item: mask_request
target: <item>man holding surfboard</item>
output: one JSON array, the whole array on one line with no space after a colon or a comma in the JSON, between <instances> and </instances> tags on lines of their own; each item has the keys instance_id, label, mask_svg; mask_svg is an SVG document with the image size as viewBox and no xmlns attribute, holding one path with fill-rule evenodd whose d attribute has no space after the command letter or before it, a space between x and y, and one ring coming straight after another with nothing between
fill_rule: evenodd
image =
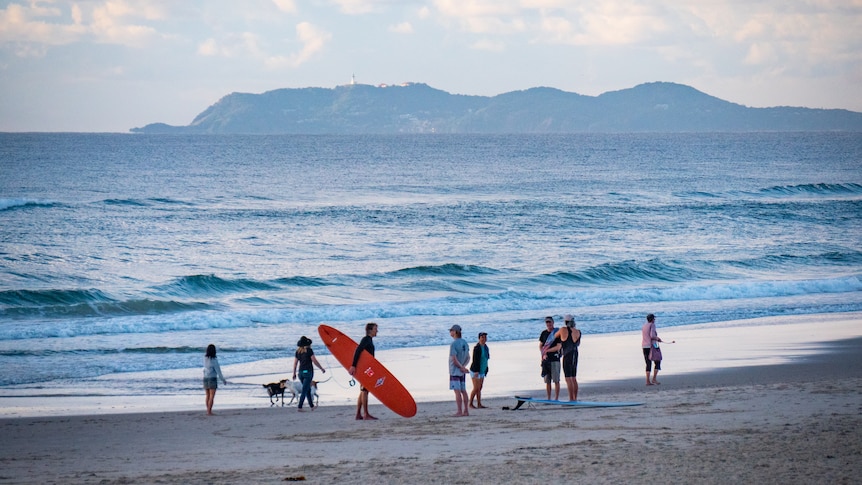
<instances>
[{"instance_id":1,"label":"man holding surfboard","mask_svg":"<svg viewBox=\"0 0 862 485\"><path fill-rule=\"evenodd\" d=\"M365 327L366 334L361 340L354 354L352 364L347 372L352 376L356 373L356 366L363 351L367 351L372 356L374 356L374 348L373 339L377 334L377 324L372 322L368 322ZM356 420L376 420L377 418L369 414L368 409L368 395L369 391L366 387L362 386L360 392L357 402Z\"/></svg>"}]
</instances>

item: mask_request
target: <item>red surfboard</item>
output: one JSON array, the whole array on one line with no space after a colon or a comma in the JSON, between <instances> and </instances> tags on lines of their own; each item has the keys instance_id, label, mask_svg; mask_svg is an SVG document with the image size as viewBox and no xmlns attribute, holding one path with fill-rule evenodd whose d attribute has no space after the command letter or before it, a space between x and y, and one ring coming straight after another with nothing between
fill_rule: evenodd
<instances>
[{"instance_id":1,"label":"red surfboard","mask_svg":"<svg viewBox=\"0 0 862 485\"><path fill-rule=\"evenodd\" d=\"M404 417L413 417L417 411L416 403L407 389L373 356L367 352L363 352L357 363L354 378L383 404L394 412ZM318 331L325 345L332 354L345 369L350 369L358 343L340 331L328 325L320 325Z\"/></svg>"}]
</instances>

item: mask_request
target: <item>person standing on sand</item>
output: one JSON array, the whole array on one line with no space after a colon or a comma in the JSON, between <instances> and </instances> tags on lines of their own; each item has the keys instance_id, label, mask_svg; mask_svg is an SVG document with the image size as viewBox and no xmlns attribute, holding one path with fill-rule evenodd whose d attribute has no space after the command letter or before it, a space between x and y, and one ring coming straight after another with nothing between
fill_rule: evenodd
<instances>
[{"instance_id":1,"label":"person standing on sand","mask_svg":"<svg viewBox=\"0 0 862 485\"><path fill-rule=\"evenodd\" d=\"M551 400L551 383L553 382L555 386L555 400L559 400L560 386L560 360L558 352L561 348L561 343L557 337L553 316L545 317L546 330L542 331L539 338L542 363L542 376L546 384L547 399Z\"/></svg>"},{"instance_id":2,"label":"person standing on sand","mask_svg":"<svg viewBox=\"0 0 862 485\"><path fill-rule=\"evenodd\" d=\"M361 340L354 354L352 364L348 371L349 375L354 376L356 369L356 365L362 352L366 351L372 356L374 356L374 350L373 337L377 336L378 326L375 322L368 322L365 328L366 335ZM376 420L377 418L370 415L368 411L368 395L369 391L365 387L361 387L359 396L357 401L356 420Z\"/></svg>"},{"instance_id":3,"label":"person standing on sand","mask_svg":"<svg viewBox=\"0 0 862 485\"><path fill-rule=\"evenodd\" d=\"M293 379L297 379L297 367L299 367L299 376L302 387L298 404L298 411L303 413L303 403L307 399L313 412L315 408L311 393L311 388L314 375L314 371L313 366L316 365L324 374L326 371L318 362L311 347L312 340L303 335L297 343L297 349L295 355L293 370Z\"/></svg>"},{"instance_id":4,"label":"person standing on sand","mask_svg":"<svg viewBox=\"0 0 862 485\"><path fill-rule=\"evenodd\" d=\"M481 402L481 392L485 378L488 372L489 350L487 344L487 333L481 331L478 335L478 341L473 350L473 355L471 361L470 370L473 386L469 400L469 408L486 408ZM473 403L474 398L478 401L475 407Z\"/></svg>"},{"instance_id":5,"label":"person standing on sand","mask_svg":"<svg viewBox=\"0 0 862 485\"><path fill-rule=\"evenodd\" d=\"M664 341L658 337L655 322L655 318L654 314L648 314L645 323L642 328L642 342L643 354L646 366L646 386L661 384L657 379L657 375L660 369L660 361L650 361L650 350L654 343ZM655 363L652 378L650 380L650 372L653 363ZM675 341L670 342L675 344Z\"/></svg>"},{"instance_id":6,"label":"person standing on sand","mask_svg":"<svg viewBox=\"0 0 862 485\"><path fill-rule=\"evenodd\" d=\"M468 404L468 396L466 390L465 375L470 372L466 366L470 360L469 344L462 337L462 330L460 326L456 324L451 327L449 331L453 341L450 346L449 368L450 382L450 390L454 390L457 408L457 412L454 416L458 417L469 415Z\"/></svg>"},{"instance_id":7,"label":"person standing on sand","mask_svg":"<svg viewBox=\"0 0 862 485\"><path fill-rule=\"evenodd\" d=\"M566 383L569 396L569 401L577 401L578 389L577 376L577 370L579 350L578 349L581 339L581 331L575 328L575 321L573 315L569 314L564 316L565 326L558 331L555 338L560 340L561 344L561 354L562 367Z\"/></svg>"},{"instance_id":8,"label":"person standing on sand","mask_svg":"<svg viewBox=\"0 0 862 485\"><path fill-rule=\"evenodd\" d=\"M216 355L216 348L214 344L209 344L205 353L203 371L203 385L206 395L206 403L207 415L213 415L212 411L219 378L226 386L227 383L220 368Z\"/></svg>"}]
</instances>

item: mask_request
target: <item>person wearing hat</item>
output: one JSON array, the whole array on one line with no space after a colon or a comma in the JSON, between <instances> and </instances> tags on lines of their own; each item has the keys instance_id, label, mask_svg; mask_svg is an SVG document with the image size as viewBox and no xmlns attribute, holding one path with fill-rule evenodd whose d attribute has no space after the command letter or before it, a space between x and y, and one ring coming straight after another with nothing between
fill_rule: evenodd
<instances>
[{"instance_id":1,"label":"person wearing hat","mask_svg":"<svg viewBox=\"0 0 862 485\"><path fill-rule=\"evenodd\" d=\"M298 404L298 411L302 412L304 401L307 399L312 410L315 408L311 393L311 387L314 375L313 365L316 365L324 374L326 371L318 362L311 347L312 340L303 335L297 343L297 349L295 355L293 370L293 379L297 379L297 367L299 367L299 377L302 387Z\"/></svg>"},{"instance_id":2,"label":"person wearing hat","mask_svg":"<svg viewBox=\"0 0 862 485\"><path fill-rule=\"evenodd\" d=\"M561 360L562 368L568 391L569 401L577 401L578 389L578 385L576 377L577 373L578 357L578 349L581 339L581 331L575 328L575 320L572 314L566 314L564 317L565 326L557 331L556 337L561 343Z\"/></svg>"},{"instance_id":3,"label":"person wearing hat","mask_svg":"<svg viewBox=\"0 0 862 485\"><path fill-rule=\"evenodd\" d=\"M470 372L466 366L470 360L470 352L468 344L462 337L462 330L460 326L456 324L450 328L450 335L453 339L450 349L449 365L450 385L450 390L454 390L457 409L456 417L465 416L469 416L468 405L468 396L466 390L465 375Z\"/></svg>"},{"instance_id":4,"label":"person wearing hat","mask_svg":"<svg viewBox=\"0 0 862 485\"><path fill-rule=\"evenodd\" d=\"M469 408L486 408L481 402L481 392L484 380L488 372L489 349L486 343L487 339L487 333L481 331L478 335L478 341L473 350L470 368L473 387L469 399ZM473 406L474 397L477 401L477 405Z\"/></svg>"}]
</instances>

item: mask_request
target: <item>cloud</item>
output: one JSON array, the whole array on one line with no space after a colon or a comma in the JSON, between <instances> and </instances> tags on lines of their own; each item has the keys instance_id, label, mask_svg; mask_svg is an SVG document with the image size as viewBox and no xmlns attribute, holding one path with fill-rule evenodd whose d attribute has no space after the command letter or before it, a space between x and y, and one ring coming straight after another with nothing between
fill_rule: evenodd
<instances>
[{"instance_id":1,"label":"cloud","mask_svg":"<svg viewBox=\"0 0 862 485\"><path fill-rule=\"evenodd\" d=\"M142 18L148 20L156 20L161 18L160 10L144 2L140 2L108 1L101 6L94 8L91 15L92 19L89 30L95 37L97 42L130 46L135 47L143 47L151 40L159 38L159 34L155 28L145 25L127 22L127 18Z\"/></svg>"},{"instance_id":2,"label":"cloud","mask_svg":"<svg viewBox=\"0 0 862 485\"><path fill-rule=\"evenodd\" d=\"M345 14L352 15L365 14L370 13L378 9L378 5L387 3L385 1L375 0L332 0L333 3L339 6L341 12Z\"/></svg>"},{"instance_id":3,"label":"cloud","mask_svg":"<svg viewBox=\"0 0 862 485\"><path fill-rule=\"evenodd\" d=\"M463 44L477 50L520 45L547 45L581 47L610 47L622 56L630 48L660 56L671 52L673 59L697 64L697 70L704 66L697 58L726 65L723 69L762 68L774 72L785 69L798 69L814 75L820 68L843 71L862 70L862 35L862 0L813 0L802 2L789 2L778 0L721 0L706 2L699 0L606 0L599 2L574 2L567 0L433 0L427 16L438 21L443 29L463 33Z\"/></svg>"},{"instance_id":4,"label":"cloud","mask_svg":"<svg viewBox=\"0 0 862 485\"><path fill-rule=\"evenodd\" d=\"M164 19L163 10L155 3L142 0L111 0L98 3L70 4L61 1L62 6L36 0L32 0L26 5L19 3L9 3L5 9L0 10L0 44L11 44L19 46L19 52L43 52L50 46L56 46L88 41L137 47L143 47L151 41L162 37L156 29L145 22Z\"/></svg>"},{"instance_id":5,"label":"cloud","mask_svg":"<svg viewBox=\"0 0 862 485\"><path fill-rule=\"evenodd\" d=\"M302 22L296 25L296 37L301 45L300 49L291 55L281 56L268 53L263 40L256 34L249 32L228 35L220 42L213 38L209 38L198 44L197 54L209 57L217 56L230 58L249 57L259 60L268 68L277 69L288 67L295 68L307 62L323 49L332 37L330 33L322 30L308 22Z\"/></svg>"},{"instance_id":6,"label":"cloud","mask_svg":"<svg viewBox=\"0 0 862 485\"><path fill-rule=\"evenodd\" d=\"M294 0L272 0L279 10L283 12L292 14L297 12L297 8Z\"/></svg>"},{"instance_id":7,"label":"cloud","mask_svg":"<svg viewBox=\"0 0 862 485\"><path fill-rule=\"evenodd\" d=\"M216 56L228 58L236 58L246 56L261 59L268 57L261 45L261 39L257 34L249 32L229 34L220 42L213 38L209 38L199 44L197 50L198 54L211 57Z\"/></svg>"},{"instance_id":8,"label":"cloud","mask_svg":"<svg viewBox=\"0 0 862 485\"><path fill-rule=\"evenodd\" d=\"M500 41L494 41L487 39L481 39L481 40L474 42L470 47L475 50L487 51L492 52L503 52L505 49L505 44Z\"/></svg>"},{"instance_id":9,"label":"cloud","mask_svg":"<svg viewBox=\"0 0 862 485\"><path fill-rule=\"evenodd\" d=\"M412 24L406 21L395 25L391 25L388 30L393 33L406 34L413 34L413 29Z\"/></svg>"},{"instance_id":10,"label":"cloud","mask_svg":"<svg viewBox=\"0 0 862 485\"><path fill-rule=\"evenodd\" d=\"M297 38L302 45L300 51L288 56L270 56L265 61L267 67L274 68L290 67L295 68L306 62L323 49L332 36L329 32L324 31L307 22L302 22L296 26Z\"/></svg>"},{"instance_id":11,"label":"cloud","mask_svg":"<svg viewBox=\"0 0 862 485\"><path fill-rule=\"evenodd\" d=\"M87 29L78 22L71 22L62 23L56 20L62 16L60 9L43 7L35 3L26 6L14 3L9 3L6 8L0 11L0 44L13 44L21 46L23 44L62 45L74 42L86 35ZM23 50L45 50L37 46L28 46Z\"/></svg>"}]
</instances>

